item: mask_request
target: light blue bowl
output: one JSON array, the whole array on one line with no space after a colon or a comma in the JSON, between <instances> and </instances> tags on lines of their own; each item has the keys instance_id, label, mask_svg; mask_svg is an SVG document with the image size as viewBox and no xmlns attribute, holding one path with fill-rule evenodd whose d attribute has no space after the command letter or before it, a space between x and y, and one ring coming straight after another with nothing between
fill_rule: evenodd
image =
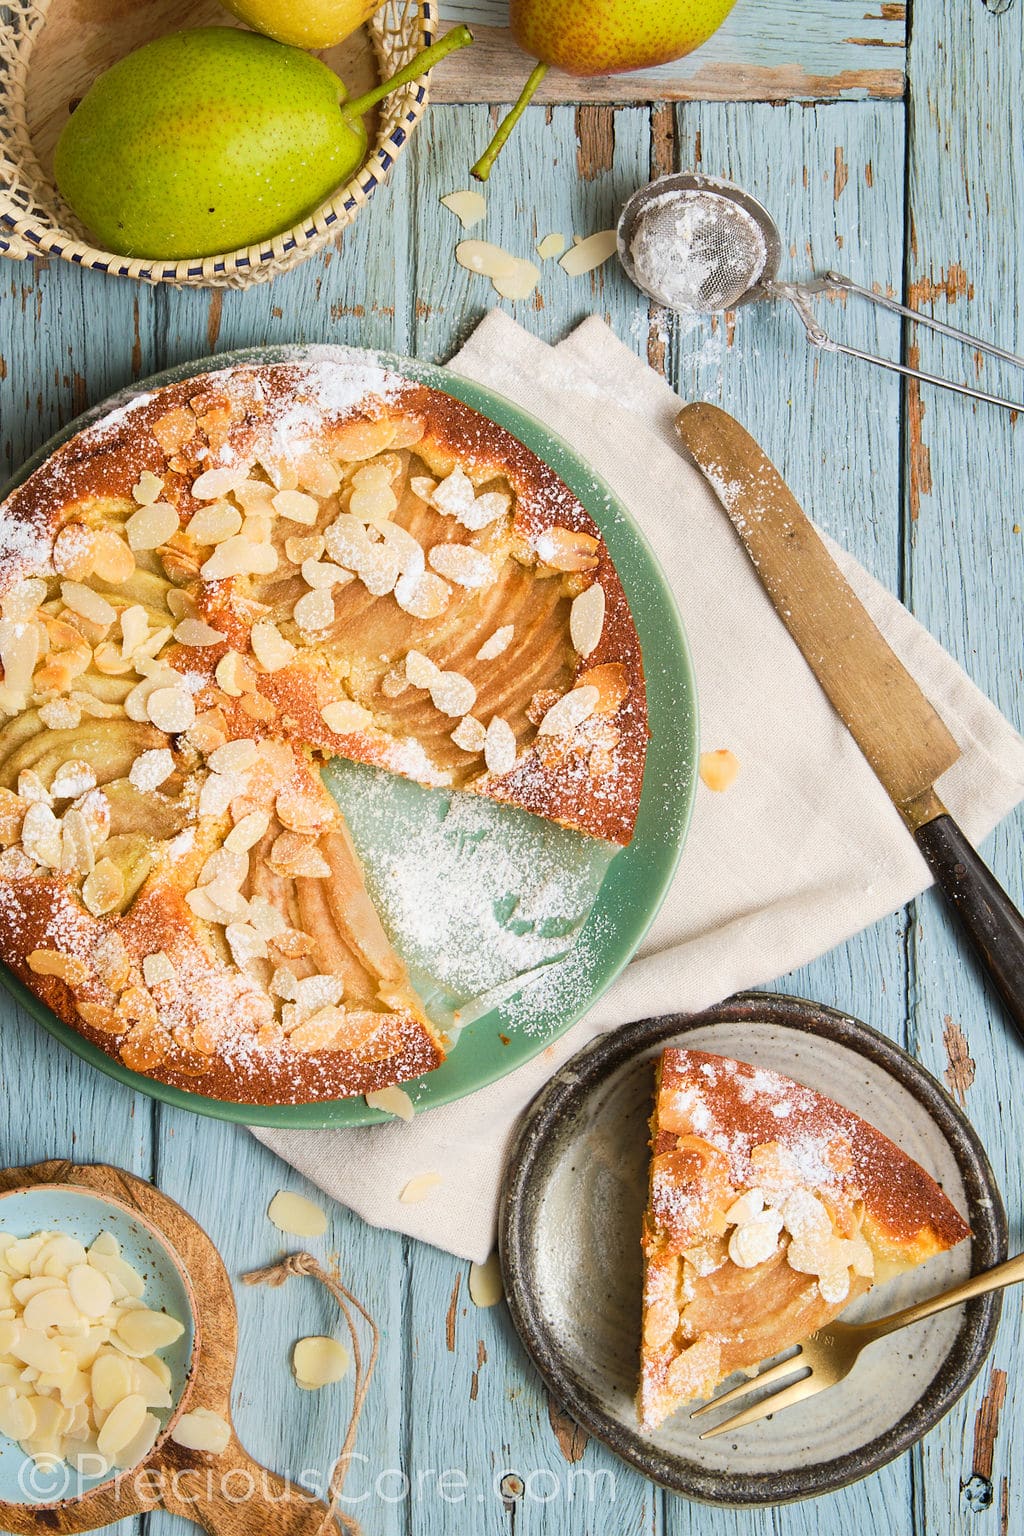
<instances>
[{"instance_id":1,"label":"light blue bowl","mask_svg":"<svg viewBox=\"0 0 1024 1536\"><path fill-rule=\"evenodd\" d=\"M145 1279L144 1303L153 1310L163 1310L186 1325L182 1337L160 1354L172 1373L172 1409L159 1412L165 1427L173 1417L187 1385L192 1361L195 1330L191 1287L181 1264L155 1231L126 1206L75 1187L59 1184L41 1184L0 1194L0 1231L24 1238L42 1230L58 1231L89 1245L101 1231L110 1231L119 1242L124 1259ZM48 1504L79 1495L122 1474L118 1468L101 1477L87 1478L63 1463L52 1470L36 1466L14 1442L0 1435L0 1501L25 1504Z\"/></svg>"}]
</instances>

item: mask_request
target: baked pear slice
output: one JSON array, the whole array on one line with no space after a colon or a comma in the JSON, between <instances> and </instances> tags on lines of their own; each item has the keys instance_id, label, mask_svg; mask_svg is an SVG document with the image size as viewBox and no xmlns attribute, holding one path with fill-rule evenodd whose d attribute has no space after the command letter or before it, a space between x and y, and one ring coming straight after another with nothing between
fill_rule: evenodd
<instances>
[{"instance_id":1,"label":"baked pear slice","mask_svg":"<svg viewBox=\"0 0 1024 1536\"><path fill-rule=\"evenodd\" d=\"M782 1075L724 1057L687 1049L667 1048L658 1065L652 1121L650 1187L642 1238L644 1257L643 1325L638 1413L641 1426L650 1431L682 1406L708 1397L733 1372L755 1367L819 1330L871 1287L968 1238L970 1228L931 1176L883 1133L836 1102Z\"/></svg>"}]
</instances>

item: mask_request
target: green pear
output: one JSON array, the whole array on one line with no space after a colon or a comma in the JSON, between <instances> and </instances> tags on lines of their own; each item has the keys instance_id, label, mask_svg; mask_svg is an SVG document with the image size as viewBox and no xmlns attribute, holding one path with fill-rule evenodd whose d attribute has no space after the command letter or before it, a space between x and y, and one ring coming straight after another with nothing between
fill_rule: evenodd
<instances>
[{"instance_id":1,"label":"green pear","mask_svg":"<svg viewBox=\"0 0 1024 1536\"><path fill-rule=\"evenodd\" d=\"M499 126L494 138L471 172L478 180L486 180L497 157L547 71L552 66L577 77L591 77L648 68L683 57L705 42L718 29L736 0L510 0L510 23L514 39L525 52L539 61L516 103Z\"/></svg>"},{"instance_id":2,"label":"green pear","mask_svg":"<svg viewBox=\"0 0 1024 1536\"><path fill-rule=\"evenodd\" d=\"M350 103L343 83L326 65L300 50L252 33L229 28L202 28L164 36L129 55L99 77L70 117L57 144L54 169L58 189L98 245L126 256L163 259L202 257L261 243L307 217L360 167L368 151L362 115L391 90L421 75L448 52L473 40L464 26L422 52L391 79Z\"/></svg>"},{"instance_id":3,"label":"green pear","mask_svg":"<svg viewBox=\"0 0 1024 1536\"><path fill-rule=\"evenodd\" d=\"M379 0L220 0L225 8L254 29L280 42L308 49L322 49L331 47L348 37L378 9Z\"/></svg>"}]
</instances>

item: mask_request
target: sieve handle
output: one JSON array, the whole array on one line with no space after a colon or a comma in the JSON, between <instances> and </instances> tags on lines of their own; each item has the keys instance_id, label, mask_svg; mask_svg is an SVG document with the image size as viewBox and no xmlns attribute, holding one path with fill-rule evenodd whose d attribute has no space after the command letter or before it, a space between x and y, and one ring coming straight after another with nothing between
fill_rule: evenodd
<instances>
[{"instance_id":1,"label":"sieve handle","mask_svg":"<svg viewBox=\"0 0 1024 1536\"><path fill-rule=\"evenodd\" d=\"M1005 349L914 310L884 295L878 294L833 271L828 271L815 281L802 285L777 283L771 284L771 293L790 302L800 317L811 343L824 350L841 353L928 384L938 386L967 397L1017 412L1024 411L1024 404L992 394L837 341L831 337L817 319L809 301L811 295L837 288L863 298L877 306L898 314L941 334L1023 368L1024 358Z\"/></svg>"}]
</instances>

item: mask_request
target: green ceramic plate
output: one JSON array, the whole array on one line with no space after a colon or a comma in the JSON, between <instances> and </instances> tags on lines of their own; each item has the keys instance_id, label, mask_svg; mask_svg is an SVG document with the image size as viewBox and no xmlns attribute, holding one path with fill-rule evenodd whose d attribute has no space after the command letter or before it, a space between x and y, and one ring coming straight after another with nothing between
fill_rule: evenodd
<instances>
[{"instance_id":1,"label":"green ceramic plate","mask_svg":"<svg viewBox=\"0 0 1024 1536\"><path fill-rule=\"evenodd\" d=\"M652 734L635 837L629 847L613 859L588 920L574 947L575 961L564 985L532 988L527 1025L512 999L466 1027L446 1063L408 1087L419 1111L449 1102L490 1083L532 1058L580 1018L620 973L653 921L675 871L691 815L696 781L698 732L696 691L687 644L673 598L645 538L605 483L562 441L511 402L443 368L375 352L372 360L461 400L510 431L563 479L601 528L630 602L642 645ZM225 1102L163 1085L123 1067L62 1022L8 972L0 976L23 1009L78 1056L137 1091L197 1113L248 1124L297 1128L363 1125L391 1117L369 1109L362 1098L315 1104L265 1107ZM42 448L1 494L5 495L70 436L139 393L218 368L248 363L305 362L338 355L342 350L328 347L278 347L235 352L209 358L157 375L77 419Z\"/></svg>"}]
</instances>

